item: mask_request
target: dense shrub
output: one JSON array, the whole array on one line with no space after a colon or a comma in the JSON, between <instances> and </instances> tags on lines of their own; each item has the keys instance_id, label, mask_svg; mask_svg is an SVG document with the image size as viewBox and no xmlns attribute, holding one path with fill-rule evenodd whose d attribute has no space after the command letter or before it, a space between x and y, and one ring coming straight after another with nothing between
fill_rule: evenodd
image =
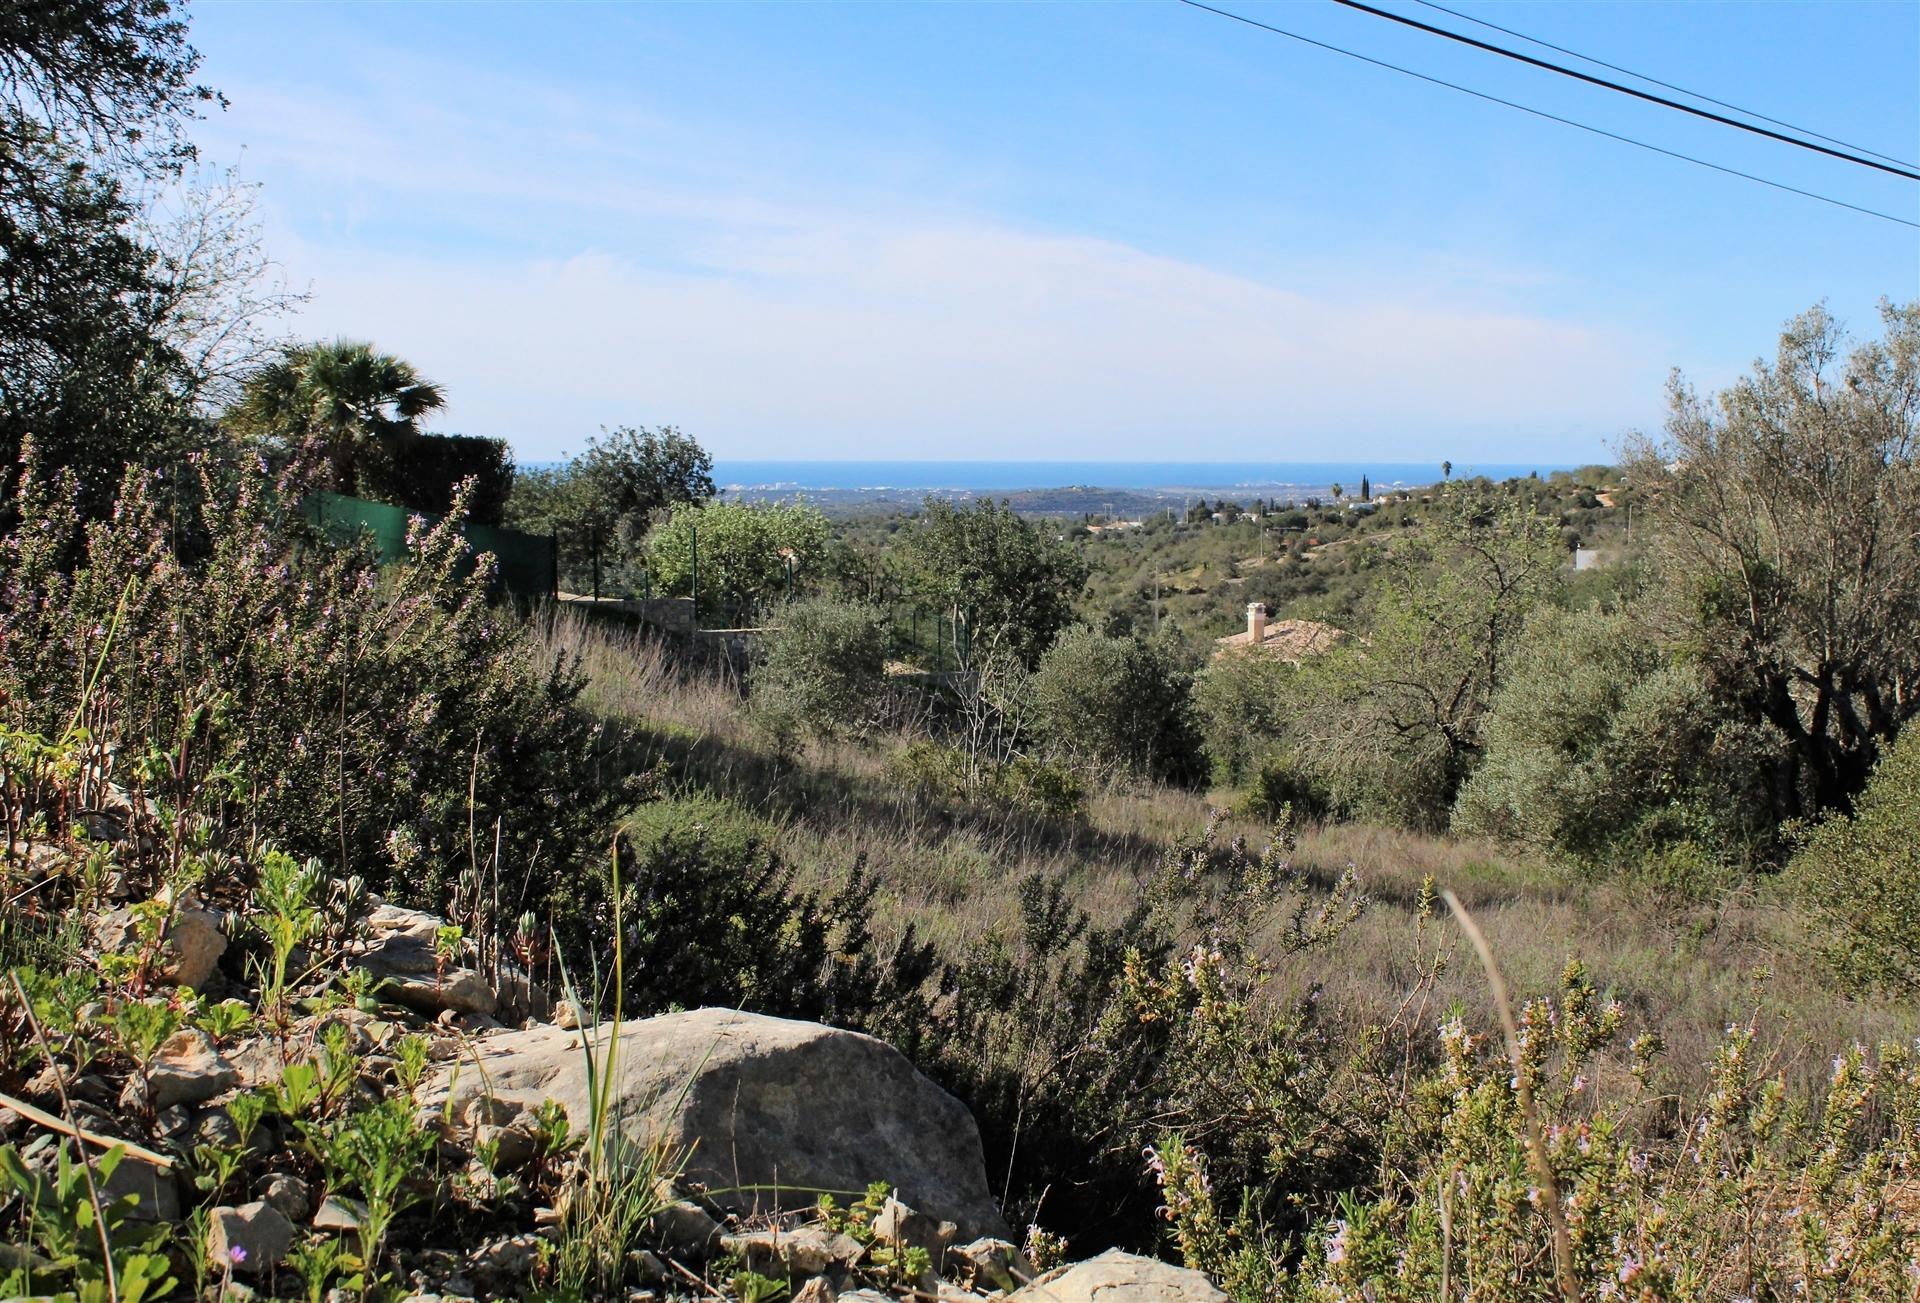
<instances>
[{"instance_id":1,"label":"dense shrub","mask_svg":"<svg viewBox=\"0 0 1920 1303\"><path fill-rule=\"evenodd\" d=\"M948 809L978 804L1047 819L1074 820L1085 812L1086 789L1070 769L1030 757L1015 755L1003 760L970 757L959 749L923 740L905 746L887 758L886 773L891 782L917 799Z\"/></svg>"},{"instance_id":2,"label":"dense shrub","mask_svg":"<svg viewBox=\"0 0 1920 1303\"><path fill-rule=\"evenodd\" d=\"M468 479L473 481L464 500L465 518L480 525L501 525L514 483L515 467L505 439L423 433L396 447L389 457L363 467L361 488L364 495L437 516L453 511L456 494Z\"/></svg>"},{"instance_id":3,"label":"dense shrub","mask_svg":"<svg viewBox=\"0 0 1920 1303\"><path fill-rule=\"evenodd\" d=\"M743 608L785 594L790 583L809 582L824 570L832 527L820 510L800 503L756 503L720 501L702 505L678 504L648 535L645 557L655 591L661 594L696 595L702 611Z\"/></svg>"},{"instance_id":4,"label":"dense shrub","mask_svg":"<svg viewBox=\"0 0 1920 1303\"><path fill-rule=\"evenodd\" d=\"M1233 786L1248 780L1259 772L1265 759L1280 747L1286 720L1285 702L1289 683L1298 673L1296 667L1275 657L1260 655L1228 655L1215 658L1196 678L1193 695L1204 729L1204 747L1214 782Z\"/></svg>"},{"instance_id":5,"label":"dense shrub","mask_svg":"<svg viewBox=\"0 0 1920 1303\"><path fill-rule=\"evenodd\" d=\"M1812 831L1790 868L1810 909L1829 931L1822 951L1844 983L1857 990L1883 989L1908 994L1920 991L1920 729L1909 727L1886 753L1850 815L1834 815Z\"/></svg>"},{"instance_id":6,"label":"dense shrub","mask_svg":"<svg viewBox=\"0 0 1920 1303\"><path fill-rule=\"evenodd\" d=\"M869 931L872 885L864 865L857 862L833 891L815 893L797 888L794 871L774 852L754 817L711 798L667 803L659 810L642 807L623 839L622 877L627 1013L649 1014L682 1008L721 1006L865 1029L893 1019L912 1025L933 961L910 927L891 949L882 948Z\"/></svg>"},{"instance_id":7,"label":"dense shrub","mask_svg":"<svg viewBox=\"0 0 1920 1303\"><path fill-rule=\"evenodd\" d=\"M1290 1239L1252 1207L1237 1207L1204 1148L1176 1129L1154 1146L1150 1157L1176 1245L1189 1265L1215 1273L1238 1300L1284 1303L1414 1303L1453 1297L1484 1303L1513 1299L1894 1299L1910 1295L1919 1237L1903 1192L1920 1150L1920 1069L1911 1048L1889 1043L1872 1055L1857 1046L1834 1057L1831 1078L1813 1100L1792 1102L1750 1025L1728 1027L1702 1096L1676 1100L1655 1081L1656 1043L1635 1039L1633 1076L1602 1095L1594 1088L1595 1052L1626 1036L1625 1014L1574 966L1558 999L1535 999L1519 1011L1518 1065L1494 1034L1476 1033L1452 1015L1438 1027L1439 1063L1411 1074L1401 1087L1375 1190L1352 1189L1301 1239Z\"/></svg>"},{"instance_id":8,"label":"dense shrub","mask_svg":"<svg viewBox=\"0 0 1920 1303\"><path fill-rule=\"evenodd\" d=\"M1247 815L1269 821L1289 816L1307 820L1324 820L1335 812L1333 798L1325 783L1291 754L1274 754L1262 763L1239 806Z\"/></svg>"},{"instance_id":9,"label":"dense shrub","mask_svg":"<svg viewBox=\"0 0 1920 1303\"><path fill-rule=\"evenodd\" d=\"M776 737L783 739L805 733L826 737L859 733L877 719L885 692L888 631L879 609L862 604L818 598L796 602L781 610L779 627L764 638L752 680L752 701L757 712Z\"/></svg>"},{"instance_id":10,"label":"dense shrub","mask_svg":"<svg viewBox=\"0 0 1920 1303\"><path fill-rule=\"evenodd\" d=\"M1312 1002L1277 1008L1261 994L1275 960L1331 945L1366 902L1350 876L1320 890L1291 865L1285 837L1256 854L1240 843L1217 844L1210 833L1174 846L1131 915L1108 927L1095 924L1071 900L1067 883L1030 876L1019 885L1017 920L974 945L941 978L946 995L909 1047L923 1065L970 1104L981 1121L990 1171L1009 1173L1009 1219L1035 1218L1085 1251L1102 1244L1147 1245L1155 1236L1157 1194L1140 1159L1142 1148L1169 1127L1182 1128L1215 1165L1215 1181L1237 1202L1242 1194L1274 1217L1292 1217L1286 1193L1344 1183L1364 1173L1372 1146L1373 1111L1346 1094L1347 1068Z\"/></svg>"},{"instance_id":11,"label":"dense shrub","mask_svg":"<svg viewBox=\"0 0 1920 1303\"><path fill-rule=\"evenodd\" d=\"M920 517L900 533L898 560L912 590L932 609L958 613L960 634L955 650L963 661L977 660L975 649L1009 651L1023 666L1032 667L1061 630L1075 620L1074 605L1086 585L1089 568L1077 550L1063 542L1045 524L1024 519L1006 503L982 499L967 507L929 496Z\"/></svg>"},{"instance_id":12,"label":"dense shrub","mask_svg":"<svg viewBox=\"0 0 1920 1303\"><path fill-rule=\"evenodd\" d=\"M113 778L190 815L210 817L233 838L267 836L295 855L312 855L404 900L445 908L456 873L477 863L498 868L502 909L578 910L571 874L628 798L607 735L573 706L582 683L570 665L541 658L512 614L488 604L485 573L460 574L466 546L450 524L415 537L413 562L381 571L366 557L301 538L297 516L255 466L221 467L203 461L183 483L132 473L110 518L84 528L73 514L68 481L22 473L22 527L0 544L0 685L11 725L56 737L75 719L112 743Z\"/></svg>"},{"instance_id":13,"label":"dense shrub","mask_svg":"<svg viewBox=\"0 0 1920 1303\"><path fill-rule=\"evenodd\" d=\"M1674 661L1627 613L1546 611L1536 614L1510 659L1508 674L1493 699L1484 727L1484 759L1455 804L1454 827L1548 850L1587 866L1670 868L1689 859L1743 861L1763 850L1771 832L1763 778L1769 750L1764 733L1731 717L1692 666ZM1709 848L1704 855L1681 848Z\"/></svg>"},{"instance_id":14,"label":"dense shrub","mask_svg":"<svg viewBox=\"0 0 1920 1303\"><path fill-rule=\"evenodd\" d=\"M1029 687L1036 730L1047 748L1074 764L1102 770L1134 773L1176 782L1192 781L1200 770L1199 744L1191 713L1191 676L1182 670L1167 646L1131 637L1108 636L1082 625L1066 629L1041 657Z\"/></svg>"}]
</instances>

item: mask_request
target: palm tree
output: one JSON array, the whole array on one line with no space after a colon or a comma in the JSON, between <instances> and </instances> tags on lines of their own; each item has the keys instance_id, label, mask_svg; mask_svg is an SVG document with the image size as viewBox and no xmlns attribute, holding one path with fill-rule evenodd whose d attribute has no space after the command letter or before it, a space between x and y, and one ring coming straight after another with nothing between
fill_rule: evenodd
<instances>
[{"instance_id":1,"label":"palm tree","mask_svg":"<svg viewBox=\"0 0 1920 1303\"><path fill-rule=\"evenodd\" d=\"M376 351L370 343L342 339L294 346L250 375L229 420L243 431L281 442L293 449L312 448L328 458L330 488L351 495L358 486L361 468L374 458L388 459L418 436L420 419L445 405L444 392L403 359Z\"/></svg>"},{"instance_id":2,"label":"palm tree","mask_svg":"<svg viewBox=\"0 0 1920 1303\"><path fill-rule=\"evenodd\" d=\"M1442 466L1443 472L1443 478L1450 478L1451 469L1453 465L1450 460L1443 460Z\"/></svg>"}]
</instances>

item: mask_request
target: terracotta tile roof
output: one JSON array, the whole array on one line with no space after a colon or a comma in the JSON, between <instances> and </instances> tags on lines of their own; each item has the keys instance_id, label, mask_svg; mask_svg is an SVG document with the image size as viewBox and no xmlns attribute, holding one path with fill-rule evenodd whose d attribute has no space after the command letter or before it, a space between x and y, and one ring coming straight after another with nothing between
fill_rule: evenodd
<instances>
[{"instance_id":1,"label":"terracotta tile roof","mask_svg":"<svg viewBox=\"0 0 1920 1303\"><path fill-rule=\"evenodd\" d=\"M1264 640L1257 646L1259 651L1296 664L1306 657L1325 652L1346 635L1344 631L1332 625L1310 620L1277 620L1267 623ZM1252 648L1249 632L1244 631L1216 639L1216 655L1229 651Z\"/></svg>"}]
</instances>

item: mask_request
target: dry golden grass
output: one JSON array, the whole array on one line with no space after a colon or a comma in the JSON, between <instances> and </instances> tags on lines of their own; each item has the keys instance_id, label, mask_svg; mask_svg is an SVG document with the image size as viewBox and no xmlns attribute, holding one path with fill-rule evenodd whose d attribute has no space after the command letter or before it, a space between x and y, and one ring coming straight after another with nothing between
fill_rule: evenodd
<instances>
[{"instance_id":1,"label":"dry golden grass","mask_svg":"<svg viewBox=\"0 0 1920 1303\"><path fill-rule=\"evenodd\" d=\"M1292 1000L1318 985L1325 1005L1357 1020L1378 1021L1396 1009L1419 975L1413 923L1424 880L1453 891L1475 915L1519 1000L1555 992L1568 961L1581 961L1599 986L1625 1005L1633 1028L1659 1034L1693 1086L1728 1025L1755 1019L1791 1079L1811 1082L1839 1045L1920 1035L1920 1009L1848 997L1834 988L1814 960L1802 917L1771 882L1754 883L1708 903L1662 899L1614 882L1584 880L1486 841L1361 825L1301 829L1295 863L1326 883L1352 865L1374 901L1328 960L1323 951L1277 971L1273 995ZM943 811L918 802L886 778L885 757L906 740L889 734L864 743L815 744L794 761L775 758L749 715L737 684L719 672L685 673L668 650L642 636L590 627L577 615L561 614L547 635L554 651L578 656L590 679L587 704L636 728L641 763L664 760L674 781L724 797L780 827L780 852L813 884L835 884L861 856L875 874L876 930L884 941L911 922L948 953L957 953L989 931L1017 927L1016 883L1031 874L1067 881L1081 907L1100 922L1123 917L1175 838L1196 834L1227 798L1142 784L1094 793L1084 821L1064 824L988 810ZM1484 977L1452 926L1432 929L1452 953L1429 1002L1432 1020L1456 1003L1476 1027L1494 1025ZM1220 832L1260 843L1267 829L1227 817Z\"/></svg>"}]
</instances>

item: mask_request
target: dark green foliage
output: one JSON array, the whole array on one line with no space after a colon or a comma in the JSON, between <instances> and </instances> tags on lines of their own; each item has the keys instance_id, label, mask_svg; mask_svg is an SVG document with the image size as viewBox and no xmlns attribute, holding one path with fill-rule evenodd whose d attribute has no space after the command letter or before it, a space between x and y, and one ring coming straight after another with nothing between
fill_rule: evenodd
<instances>
[{"instance_id":1,"label":"dark green foliage","mask_svg":"<svg viewBox=\"0 0 1920 1303\"><path fill-rule=\"evenodd\" d=\"M1286 716L1285 702L1289 684L1298 672L1296 667L1275 657L1260 655L1224 655L1213 660L1197 677L1193 695L1204 726L1204 746L1214 781L1228 786L1245 782L1259 772L1266 757L1281 747Z\"/></svg>"},{"instance_id":2,"label":"dark green foliage","mask_svg":"<svg viewBox=\"0 0 1920 1303\"><path fill-rule=\"evenodd\" d=\"M743 829L710 832L701 822L672 817L643 823L624 842L622 874L626 926L626 1010L644 1014L717 1005L856 1028L916 1024L915 1010L925 1008L920 989L932 971L932 955L909 928L893 947L884 950L869 931L872 883L863 863L855 865L839 888L824 895L797 889L794 873L768 845Z\"/></svg>"},{"instance_id":3,"label":"dark green foliage","mask_svg":"<svg viewBox=\"0 0 1920 1303\"><path fill-rule=\"evenodd\" d=\"M1178 664L1168 646L1134 637L1110 637L1082 625L1069 628L1044 652L1030 685L1036 728L1045 746L1075 764L1181 782L1193 781L1202 769L1191 700L1192 676Z\"/></svg>"},{"instance_id":4,"label":"dark green foliage","mask_svg":"<svg viewBox=\"0 0 1920 1303\"><path fill-rule=\"evenodd\" d=\"M1850 816L1835 815L1813 829L1792 864L1792 874L1808 906L1828 932L1821 950L1848 988L1864 991L1879 989L1910 995L1920 991L1920 731L1910 727L1887 751Z\"/></svg>"},{"instance_id":5,"label":"dark green foliage","mask_svg":"<svg viewBox=\"0 0 1920 1303\"><path fill-rule=\"evenodd\" d=\"M764 638L753 673L752 696L755 709L778 738L789 738L802 733L830 736L859 733L878 718L886 690L886 656L888 632L880 612L875 607L823 598L798 601L779 610L779 627Z\"/></svg>"},{"instance_id":6,"label":"dark green foliage","mask_svg":"<svg viewBox=\"0 0 1920 1303\"><path fill-rule=\"evenodd\" d=\"M1784 764L1774 777L1772 797L1776 817L1805 816L1844 805L1862 786L1881 746L1920 711L1920 356L1920 304L1882 304L1883 339L1853 345L1839 323L1818 307L1787 324L1775 358L1706 400L1674 377L1665 442L1637 446L1629 472L1659 524L1664 614L1699 656L1712 691L1785 739Z\"/></svg>"},{"instance_id":7,"label":"dark green foliage","mask_svg":"<svg viewBox=\"0 0 1920 1303\"><path fill-rule=\"evenodd\" d=\"M439 517L453 510L456 492L467 479L475 481L465 501L465 518L475 524L502 525L514 482L515 469L510 450L504 439L457 435L421 434L396 449L392 458L368 470L361 486L364 495Z\"/></svg>"},{"instance_id":8,"label":"dark green foliage","mask_svg":"<svg viewBox=\"0 0 1920 1303\"><path fill-rule=\"evenodd\" d=\"M899 560L915 592L934 609L959 611L965 632L955 652L967 660L990 645L1001 645L1030 668L1074 617L1074 606L1086 583L1089 568L1079 554L1038 523L1022 519L1005 504L983 499L966 508L929 496L920 517L907 526L899 543Z\"/></svg>"},{"instance_id":9,"label":"dark green foliage","mask_svg":"<svg viewBox=\"0 0 1920 1303\"><path fill-rule=\"evenodd\" d=\"M0 463L15 466L30 439L43 466L71 469L77 509L89 519L106 513L126 465L167 466L203 437L191 415L191 382L185 360L167 343L152 254L134 234L136 214L114 179L90 169L28 124L0 131ZM0 492L0 527L16 509L9 486Z\"/></svg>"},{"instance_id":10,"label":"dark green foliage","mask_svg":"<svg viewBox=\"0 0 1920 1303\"><path fill-rule=\"evenodd\" d=\"M358 554L302 544L281 498L252 471L199 464L184 485L131 474L112 518L82 529L72 509L70 480L23 474L23 526L0 545L0 685L11 724L57 736L74 715L82 686L79 667L101 666L84 719L116 747L119 780L244 838L261 829L294 855L312 855L406 901L444 909L454 875L474 858L490 863L497 838L503 910L549 910L564 921L584 908L571 875L598 846L627 790L607 735L572 704L582 685L572 666L542 660L511 613L489 605L484 572L460 577L465 546L451 524L418 537L414 562L382 571Z\"/></svg>"},{"instance_id":11,"label":"dark green foliage","mask_svg":"<svg viewBox=\"0 0 1920 1303\"><path fill-rule=\"evenodd\" d=\"M610 582L632 582L628 570L637 566L645 537L656 515L677 504L701 504L714 495L711 458L695 440L671 426L652 429L622 426L588 439L586 452L558 468L523 471L516 476L505 522L517 529L558 536L562 573L576 589L586 591L598 571Z\"/></svg>"},{"instance_id":12,"label":"dark green foliage","mask_svg":"<svg viewBox=\"0 0 1920 1303\"><path fill-rule=\"evenodd\" d=\"M353 497L376 483L404 483L401 463L421 435L420 422L445 404L445 394L402 358L380 352L367 342L340 339L292 346L248 376L239 403L226 415L227 424L246 435L269 442L290 455L319 458L327 466L327 488Z\"/></svg>"},{"instance_id":13,"label":"dark green foliage","mask_svg":"<svg viewBox=\"0 0 1920 1303\"><path fill-rule=\"evenodd\" d=\"M1587 867L1674 866L1690 859L1744 864L1764 852L1772 831L1763 774L1779 754L1779 741L1745 723L1716 700L1695 666L1676 661L1627 613L1544 611L1537 614L1513 653L1510 672L1495 695L1485 723L1485 759L1459 796L1453 816L1456 828L1550 850ZM1683 845L1704 849L1674 860Z\"/></svg>"},{"instance_id":14,"label":"dark green foliage","mask_svg":"<svg viewBox=\"0 0 1920 1303\"><path fill-rule=\"evenodd\" d=\"M0 6L0 114L8 118L3 135L14 138L25 120L74 144L97 152L115 165L159 172L171 171L195 153L180 131L215 94L194 80L202 58L187 42L184 11L165 0L9 0Z\"/></svg>"}]
</instances>

